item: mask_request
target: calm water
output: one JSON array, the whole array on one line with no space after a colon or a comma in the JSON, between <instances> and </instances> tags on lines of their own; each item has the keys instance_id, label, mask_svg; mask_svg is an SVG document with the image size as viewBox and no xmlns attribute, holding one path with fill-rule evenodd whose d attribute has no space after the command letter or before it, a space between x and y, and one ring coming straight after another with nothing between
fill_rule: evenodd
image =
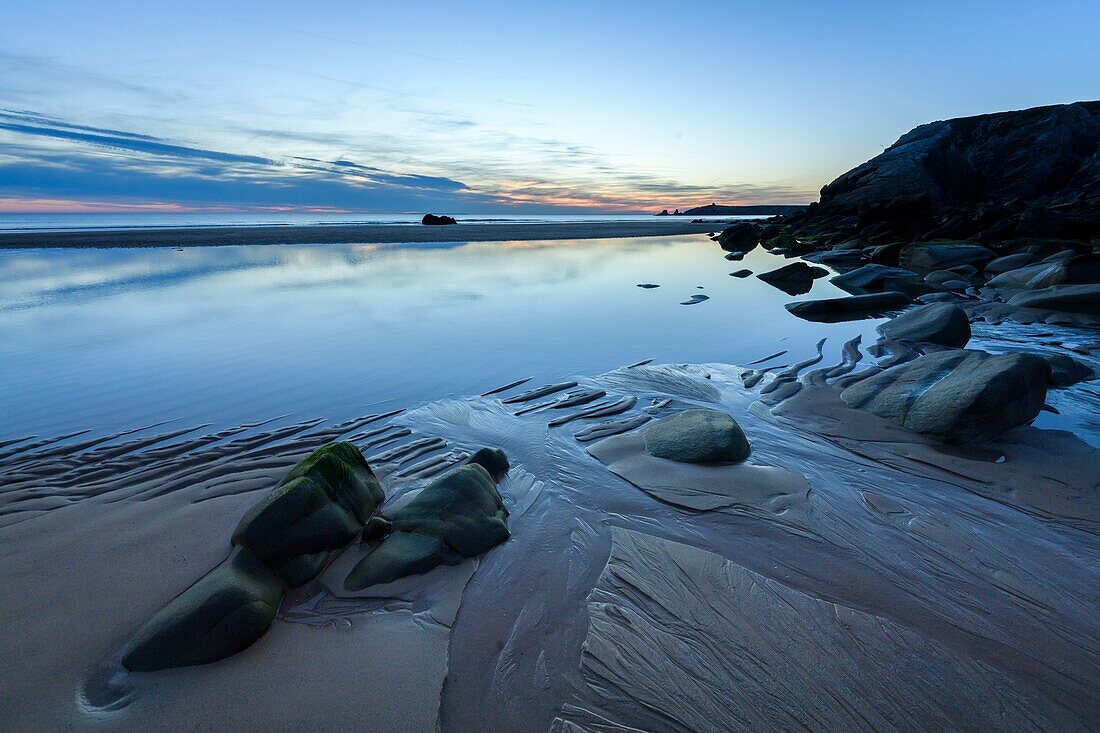
<instances>
[{"instance_id":1,"label":"calm water","mask_svg":"<svg viewBox=\"0 0 1100 733\"><path fill-rule=\"evenodd\" d=\"M138 213L98 213L22 214L0 213L0 231L45 231L123 229L156 227L163 228L227 226L380 224L398 226L420 224L423 214L378 214L315 212L188 213L184 212L158 213L142 212ZM651 214L624 214L604 215L582 214L569 215L463 214L453 214L460 223L545 223L639 221L660 221ZM722 222L734 219L764 219L768 216L744 216L690 217Z\"/></svg>"},{"instance_id":2,"label":"calm water","mask_svg":"<svg viewBox=\"0 0 1100 733\"><path fill-rule=\"evenodd\" d=\"M812 355L817 339L828 336L827 357L837 357L843 340L861 333L869 337L877 320L833 325L808 323L789 315L781 306L795 299L755 278L735 279L727 274L744 266L760 273L789 262L758 250L739 263L724 261L722 251L703 235L637 239L420 245L266 246L174 249L0 250L0 336L5 346L0 372L2 436L45 435L80 429L105 432L168 420L217 426L278 417L343 419L382 407L402 407L447 396L473 395L515 379L555 380L575 374L592 375L650 357L660 362L747 362L787 348L791 353L770 363L786 363ZM807 298L841 294L821 279ZM692 307L678 304L698 293L711 299ZM662 285L649 291L635 286L644 282Z\"/></svg>"}]
</instances>

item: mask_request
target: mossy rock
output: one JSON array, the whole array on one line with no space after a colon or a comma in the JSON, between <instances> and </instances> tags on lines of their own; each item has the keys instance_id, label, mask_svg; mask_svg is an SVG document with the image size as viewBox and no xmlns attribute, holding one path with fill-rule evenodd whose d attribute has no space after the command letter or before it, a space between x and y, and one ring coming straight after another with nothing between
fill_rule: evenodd
<instances>
[{"instance_id":1,"label":"mossy rock","mask_svg":"<svg viewBox=\"0 0 1100 733\"><path fill-rule=\"evenodd\" d=\"M360 524L365 524L385 498L384 492L373 472L359 450L351 442L339 442L325 445L315 451L288 472L281 481L280 486L301 477L309 477L319 482L333 501L355 516Z\"/></svg>"},{"instance_id":2,"label":"mossy rock","mask_svg":"<svg viewBox=\"0 0 1100 733\"><path fill-rule=\"evenodd\" d=\"M209 663L220 660L246 649L263 635L274 620L285 590L284 584L266 565L246 550L238 548L227 560L173 599L138 631L123 650L122 664L131 671L150 671Z\"/></svg>"},{"instance_id":3,"label":"mossy rock","mask_svg":"<svg viewBox=\"0 0 1100 733\"><path fill-rule=\"evenodd\" d=\"M245 513L233 534L232 543L246 547L275 570L292 586L300 585L318 574L327 562L327 554L347 545L371 518L385 497L378 480L358 449L349 442L325 444L289 471L278 485Z\"/></svg>"},{"instance_id":4,"label":"mossy rock","mask_svg":"<svg viewBox=\"0 0 1100 733\"><path fill-rule=\"evenodd\" d=\"M724 412L707 409L694 409L675 414L652 423L643 430L644 448L650 455L678 462L707 464L740 462L748 458L751 452L751 447L744 433L734 419Z\"/></svg>"},{"instance_id":5,"label":"mossy rock","mask_svg":"<svg viewBox=\"0 0 1100 733\"><path fill-rule=\"evenodd\" d=\"M478 451L468 463L446 474L430 484L393 517L391 533L352 569L344 583L349 590L359 590L378 583L390 582L409 575L424 573L441 564L453 565L464 559L480 555L509 538L506 522L508 515L495 483L508 469L507 459L501 451Z\"/></svg>"},{"instance_id":6,"label":"mossy rock","mask_svg":"<svg viewBox=\"0 0 1100 733\"><path fill-rule=\"evenodd\" d=\"M232 537L232 544L246 546L259 558L274 568L295 557L338 549L347 544L363 527L353 515L331 499L322 484L309 477L303 476L275 488L249 509L241 519Z\"/></svg>"}]
</instances>

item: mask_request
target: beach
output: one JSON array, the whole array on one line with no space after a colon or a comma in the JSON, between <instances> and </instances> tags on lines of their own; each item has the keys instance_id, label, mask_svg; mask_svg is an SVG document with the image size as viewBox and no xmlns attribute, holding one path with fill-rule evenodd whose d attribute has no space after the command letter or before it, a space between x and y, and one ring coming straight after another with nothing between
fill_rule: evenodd
<instances>
[{"instance_id":1,"label":"beach","mask_svg":"<svg viewBox=\"0 0 1100 733\"><path fill-rule=\"evenodd\" d=\"M698 223L655 216L652 221L606 221L543 223L463 223L439 226L410 225L339 225L303 226L299 225L269 226L194 227L108 230L0 232L0 248L79 247L179 247L280 244L413 243L504 241L534 241L620 237L664 236L712 232L723 225L721 220Z\"/></svg>"}]
</instances>

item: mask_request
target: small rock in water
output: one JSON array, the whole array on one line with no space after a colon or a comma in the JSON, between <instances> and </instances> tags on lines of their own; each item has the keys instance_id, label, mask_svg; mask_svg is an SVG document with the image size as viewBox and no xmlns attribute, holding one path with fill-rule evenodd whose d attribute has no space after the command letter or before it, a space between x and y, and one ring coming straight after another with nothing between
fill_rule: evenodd
<instances>
[{"instance_id":1,"label":"small rock in water","mask_svg":"<svg viewBox=\"0 0 1100 733\"><path fill-rule=\"evenodd\" d=\"M649 283L641 283L636 286L644 289L651 289L661 287L657 284Z\"/></svg>"},{"instance_id":2,"label":"small rock in water","mask_svg":"<svg viewBox=\"0 0 1100 733\"><path fill-rule=\"evenodd\" d=\"M689 300L679 303L682 305L693 305L709 300L709 296L701 294L694 294Z\"/></svg>"},{"instance_id":3,"label":"small rock in water","mask_svg":"<svg viewBox=\"0 0 1100 733\"><path fill-rule=\"evenodd\" d=\"M684 463L733 463L745 460L751 452L750 444L739 426L728 414L715 410L697 409L682 412L654 422L644 430L643 435L645 449L650 455Z\"/></svg>"},{"instance_id":4,"label":"small rock in water","mask_svg":"<svg viewBox=\"0 0 1100 733\"><path fill-rule=\"evenodd\" d=\"M752 271L748 269L743 269L730 273L730 276L741 278L745 278L752 275Z\"/></svg>"},{"instance_id":5,"label":"small rock in water","mask_svg":"<svg viewBox=\"0 0 1100 733\"><path fill-rule=\"evenodd\" d=\"M441 225L452 225L457 223L453 217L447 216L439 216L428 213L422 219L422 225L432 225L436 226Z\"/></svg>"}]
</instances>

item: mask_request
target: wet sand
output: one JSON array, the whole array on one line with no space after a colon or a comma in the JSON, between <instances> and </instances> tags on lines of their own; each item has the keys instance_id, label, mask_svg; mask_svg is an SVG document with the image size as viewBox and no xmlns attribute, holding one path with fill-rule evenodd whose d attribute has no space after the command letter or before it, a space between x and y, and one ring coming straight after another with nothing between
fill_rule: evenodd
<instances>
[{"instance_id":1,"label":"wet sand","mask_svg":"<svg viewBox=\"0 0 1100 733\"><path fill-rule=\"evenodd\" d=\"M348 244L371 243L417 243L584 239L681 235L712 232L722 228L722 222L695 223L662 217L649 221L538 223L459 224L442 226L406 225L323 225L301 226L293 225L161 228L115 230L31 232L0 232L0 248L91 247L183 247L263 244Z\"/></svg>"}]
</instances>

